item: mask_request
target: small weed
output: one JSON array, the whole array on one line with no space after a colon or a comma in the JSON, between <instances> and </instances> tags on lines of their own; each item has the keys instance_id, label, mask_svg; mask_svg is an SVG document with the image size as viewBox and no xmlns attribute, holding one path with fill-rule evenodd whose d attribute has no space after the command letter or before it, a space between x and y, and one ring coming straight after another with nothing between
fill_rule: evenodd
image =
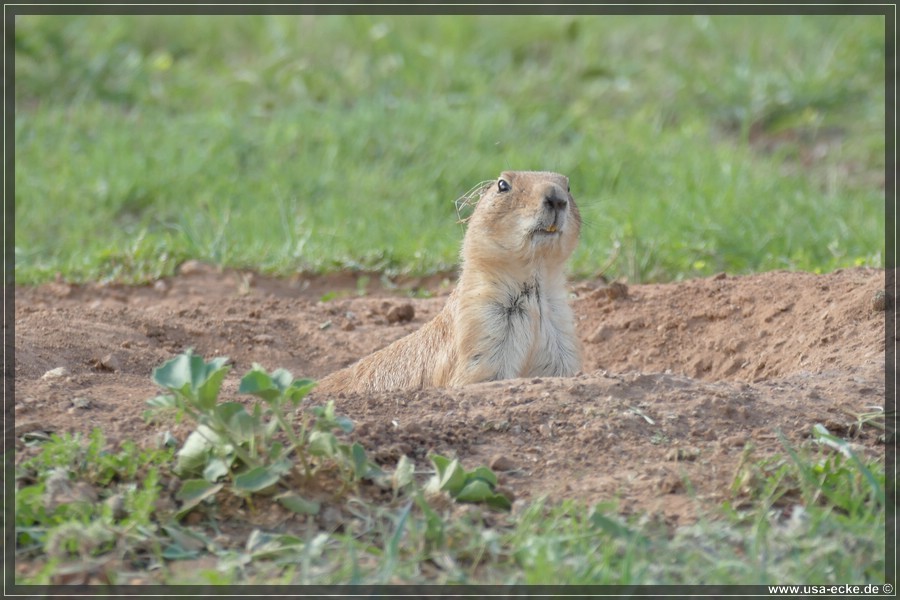
<instances>
[{"instance_id":1,"label":"small weed","mask_svg":"<svg viewBox=\"0 0 900 600\"><path fill-rule=\"evenodd\" d=\"M492 507L507 510L511 509L511 501L501 493L494 492L498 482L496 475L489 469L482 466L467 472L461 465L457 459L451 460L441 455L433 454L428 456L435 468L436 472L425 488L425 494L435 494L439 492L445 492L457 501L464 502L483 502Z\"/></svg>"},{"instance_id":2,"label":"small weed","mask_svg":"<svg viewBox=\"0 0 900 600\"><path fill-rule=\"evenodd\" d=\"M357 481L382 475L381 470L368 460L362 445L341 443L333 431L351 432L353 427L349 419L335 414L333 401L325 406L299 411L299 404L316 384L310 379L295 379L287 370L279 369L270 374L257 364L241 379L239 391L261 399L250 411L240 402L218 402L220 386L229 369L226 358L219 357L207 362L189 350L153 370L153 381L171 393L149 401L156 407L170 406L186 413L197 425L177 454L175 472L185 480L177 496L183 503L180 515L184 514L225 487L245 498L260 492L274 493L277 501L286 508L299 513L314 514L319 511L320 503L291 491L310 480L318 469L326 465L336 466L341 474L341 494ZM299 412L301 416L298 424L293 417Z\"/></svg>"},{"instance_id":3,"label":"small weed","mask_svg":"<svg viewBox=\"0 0 900 600\"><path fill-rule=\"evenodd\" d=\"M144 450L127 440L118 451L108 450L102 431L94 430L86 440L80 435L53 435L37 455L17 465L15 498L16 552L17 559L34 561L35 570L28 575L37 583L50 583L59 562L73 562L69 568L73 575L92 570L91 563L100 557L112 555L116 560L129 560L143 565L152 560L159 546L160 535L155 524L160 506L160 475L172 458L172 450Z\"/></svg>"}]
</instances>

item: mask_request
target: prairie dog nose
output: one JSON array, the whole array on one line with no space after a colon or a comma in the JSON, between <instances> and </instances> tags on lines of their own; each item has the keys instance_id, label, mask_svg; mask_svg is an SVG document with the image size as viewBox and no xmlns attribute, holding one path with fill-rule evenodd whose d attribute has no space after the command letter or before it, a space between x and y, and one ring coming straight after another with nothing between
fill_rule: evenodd
<instances>
[{"instance_id":1,"label":"prairie dog nose","mask_svg":"<svg viewBox=\"0 0 900 600\"><path fill-rule=\"evenodd\" d=\"M567 201L566 193L557 185L552 184L547 186L546 186L543 192L544 200L544 205L548 208L555 211L560 211L566 208L568 202Z\"/></svg>"}]
</instances>

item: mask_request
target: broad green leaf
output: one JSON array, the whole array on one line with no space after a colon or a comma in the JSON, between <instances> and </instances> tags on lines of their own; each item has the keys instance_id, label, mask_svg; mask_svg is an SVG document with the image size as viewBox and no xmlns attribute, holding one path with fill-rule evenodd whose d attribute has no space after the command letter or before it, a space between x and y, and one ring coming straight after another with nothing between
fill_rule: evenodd
<instances>
[{"instance_id":1,"label":"broad green leaf","mask_svg":"<svg viewBox=\"0 0 900 600\"><path fill-rule=\"evenodd\" d=\"M232 436L234 441L240 443L244 443L252 439L255 435L257 423L251 415L247 413L243 405L236 403L228 403L217 406L217 411L226 406L233 407L226 411L223 411L223 415L226 429Z\"/></svg>"},{"instance_id":2,"label":"broad green leaf","mask_svg":"<svg viewBox=\"0 0 900 600\"><path fill-rule=\"evenodd\" d=\"M146 404L152 408L177 408L177 402L175 396L171 395L159 395L155 397L147 400Z\"/></svg>"},{"instance_id":3,"label":"broad green leaf","mask_svg":"<svg viewBox=\"0 0 900 600\"><path fill-rule=\"evenodd\" d=\"M234 486L237 490L245 492L257 492L273 485L280 479L281 475L267 467L259 466L251 469L234 477Z\"/></svg>"},{"instance_id":4,"label":"broad green leaf","mask_svg":"<svg viewBox=\"0 0 900 600\"><path fill-rule=\"evenodd\" d=\"M485 499L485 503L494 508L507 511L511 510L512 504L510 500L505 495L498 493L494 493Z\"/></svg>"},{"instance_id":5,"label":"broad green leaf","mask_svg":"<svg viewBox=\"0 0 900 600\"><path fill-rule=\"evenodd\" d=\"M367 476L369 472L369 463L364 449L360 443L354 442L350 448L353 465L354 469L354 473L357 478L362 478Z\"/></svg>"},{"instance_id":6,"label":"broad green leaf","mask_svg":"<svg viewBox=\"0 0 900 600\"><path fill-rule=\"evenodd\" d=\"M467 480L476 479L482 480L489 484L492 488L496 486L498 482L497 477L488 467L480 466L473 471L467 474Z\"/></svg>"},{"instance_id":7,"label":"broad green leaf","mask_svg":"<svg viewBox=\"0 0 900 600\"><path fill-rule=\"evenodd\" d=\"M228 474L230 469L230 462L220 457L211 457L208 461L203 471L203 478L207 481L214 483L217 482Z\"/></svg>"},{"instance_id":8,"label":"broad green leaf","mask_svg":"<svg viewBox=\"0 0 900 600\"><path fill-rule=\"evenodd\" d=\"M229 360L225 357L217 357L206 363L200 356L193 354L193 350L188 350L163 364L152 371L152 378L154 382L161 386L181 394L188 398L199 402L200 408L211 409L215 402L221 383L229 369L225 364Z\"/></svg>"},{"instance_id":9,"label":"broad green leaf","mask_svg":"<svg viewBox=\"0 0 900 600\"><path fill-rule=\"evenodd\" d=\"M466 481L466 475L458 459L454 459L446 468L441 476L439 485L440 489L449 492L451 496L455 496L464 488Z\"/></svg>"},{"instance_id":10,"label":"broad green leaf","mask_svg":"<svg viewBox=\"0 0 900 600\"><path fill-rule=\"evenodd\" d=\"M206 425L200 425L188 437L183 445L176 454L176 464L174 468L175 473L181 476L192 473L198 472L205 467L209 456L213 453L215 446L226 442Z\"/></svg>"},{"instance_id":11,"label":"broad green leaf","mask_svg":"<svg viewBox=\"0 0 900 600\"><path fill-rule=\"evenodd\" d=\"M319 513L320 506L319 502L306 499L292 492L276 497L277 501L286 508L296 513L314 515Z\"/></svg>"},{"instance_id":12,"label":"broad green leaf","mask_svg":"<svg viewBox=\"0 0 900 600\"><path fill-rule=\"evenodd\" d=\"M239 388L239 393L244 393L256 396L270 403L281 395L281 391L278 388L270 375L257 365L254 365L254 369L247 373L241 380Z\"/></svg>"},{"instance_id":13,"label":"broad green leaf","mask_svg":"<svg viewBox=\"0 0 900 600\"><path fill-rule=\"evenodd\" d=\"M287 474L291 471L293 467L293 463L290 459L286 458L281 458L270 464L268 468L271 472L278 475L279 477L283 476Z\"/></svg>"},{"instance_id":14,"label":"broad green leaf","mask_svg":"<svg viewBox=\"0 0 900 600\"><path fill-rule=\"evenodd\" d=\"M286 391L286 395L291 402L295 405L298 404L318 383L310 379L296 379Z\"/></svg>"},{"instance_id":15,"label":"broad green leaf","mask_svg":"<svg viewBox=\"0 0 900 600\"><path fill-rule=\"evenodd\" d=\"M404 454L399 460L393 474L391 481L391 485L395 492L400 490L412 483L414 474L415 466L414 462Z\"/></svg>"},{"instance_id":16,"label":"broad green leaf","mask_svg":"<svg viewBox=\"0 0 900 600\"><path fill-rule=\"evenodd\" d=\"M437 474L439 478L443 476L443 474L447 467L452 461L444 456L436 454L434 454L427 456L432 462L436 470Z\"/></svg>"},{"instance_id":17,"label":"broad green leaf","mask_svg":"<svg viewBox=\"0 0 900 600\"><path fill-rule=\"evenodd\" d=\"M352 432L354 427L353 423L351 419L345 416L337 416L334 420L336 427L342 430L343 432L348 433Z\"/></svg>"},{"instance_id":18,"label":"broad green leaf","mask_svg":"<svg viewBox=\"0 0 900 600\"><path fill-rule=\"evenodd\" d=\"M219 419L220 423L225 424L231 419L234 414L246 410L243 404L236 402L224 402L217 405L214 409L214 415Z\"/></svg>"},{"instance_id":19,"label":"broad green leaf","mask_svg":"<svg viewBox=\"0 0 900 600\"><path fill-rule=\"evenodd\" d=\"M152 374L152 380L156 384L174 391L180 391L186 388L190 389L192 380L191 373L191 363L192 353L189 349L188 351L169 360L159 367L153 369Z\"/></svg>"},{"instance_id":20,"label":"broad green leaf","mask_svg":"<svg viewBox=\"0 0 900 600\"><path fill-rule=\"evenodd\" d=\"M199 551L211 545L211 540L197 531L183 527L174 523L162 525L162 529L172 541L174 546L187 551Z\"/></svg>"},{"instance_id":21,"label":"broad green leaf","mask_svg":"<svg viewBox=\"0 0 900 600\"><path fill-rule=\"evenodd\" d=\"M202 379L197 387L197 397L200 407L206 410L211 410L215 407L222 382L229 371L229 367L225 366L214 369L210 368L211 363L206 366L206 372L203 374Z\"/></svg>"},{"instance_id":22,"label":"broad green leaf","mask_svg":"<svg viewBox=\"0 0 900 600\"><path fill-rule=\"evenodd\" d=\"M270 461L274 461L280 459L284 450L284 446L281 442L277 441L273 441L268 449L268 457Z\"/></svg>"},{"instance_id":23,"label":"broad green leaf","mask_svg":"<svg viewBox=\"0 0 900 600\"><path fill-rule=\"evenodd\" d=\"M273 382L282 393L286 391L293 384L293 377L291 373L283 368L279 368L274 371L271 377Z\"/></svg>"},{"instance_id":24,"label":"broad green leaf","mask_svg":"<svg viewBox=\"0 0 900 600\"><path fill-rule=\"evenodd\" d=\"M435 473L426 484L425 491L429 493L435 493L440 491L443 477L448 467L452 461L449 459L440 455L433 454L428 456L435 468Z\"/></svg>"},{"instance_id":25,"label":"broad green leaf","mask_svg":"<svg viewBox=\"0 0 900 600\"><path fill-rule=\"evenodd\" d=\"M337 455L339 451L339 445L335 436L331 432L325 431L313 431L309 436L308 452L315 456L323 456L332 457Z\"/></svg>"},{"instance_id":26,"label":"broad green leaf","mask_svg":"<svg viewBox=\"0 0 900 600\"><path fill-rule=\"evenodd\" d=\"M475 479L467 483L455 496L458 501L467 502L481 502L486 500L493 495L493 491L490 485L484 481L479 479Z\"/></svg>"},{"instance_id":27,"label":"broad green leaf","mask_svg":"<svg viewBox=\"0 0 900 600\"><path fill-rule=\"evenodd\" d=\"M182 486L176 494L176 499L180 500L183 504L176 516L181 517L205 499L214 495L224 486L221 483L215 484L202 479L191 479L184 482Z\"/></svg>"}]
</instances>

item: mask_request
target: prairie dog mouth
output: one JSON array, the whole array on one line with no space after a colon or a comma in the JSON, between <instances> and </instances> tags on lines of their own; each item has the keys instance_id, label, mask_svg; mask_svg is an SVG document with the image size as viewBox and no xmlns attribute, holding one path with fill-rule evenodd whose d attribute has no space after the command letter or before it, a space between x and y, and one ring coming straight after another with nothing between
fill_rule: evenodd
<instances>
[{"instance_id":1,"label":"prairie dog mouth","mask_svg":"<svg viewBox=\"0 0 900 600\"><path fill-rule=\"evenodd\" d=\"M560 228L557 224L549 224L551 225L544 226L538 225L532 232L532 236L557 236L562 234L562 230Z\"/></svg>"}]
</instances>

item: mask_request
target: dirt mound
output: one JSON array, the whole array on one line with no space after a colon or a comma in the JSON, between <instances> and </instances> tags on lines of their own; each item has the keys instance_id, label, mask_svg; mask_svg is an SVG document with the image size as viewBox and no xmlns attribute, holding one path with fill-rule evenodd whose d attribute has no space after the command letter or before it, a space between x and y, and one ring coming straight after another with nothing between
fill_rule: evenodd
<instances>
[{"instance_id":1,"label":"dirt mound","mask_svg":"<svg viewBox=\"0 0 900 600\"><path fill-rule=\"evenodd\" d=\"M884 403L884 312L874 299L884 287L883 270L851 269L824 275L778 272L742 277L724 276L663 285L608 286L600 281L576 283L573 304L585 350L585 372L574 378L496 381L463 388L337 396L338 409L357 423L356 436L376 459L390 466L403 453L424 464L428 451L460 457L466 466L491 463L502 475L502 483L520 499L547 494L590 501L617 500L624 510L661 511L671 522L692 518L697 507L708 507L726 498L745 444L752 441L758 455L782 451L778 431L795 444L803 441L817 422L845 436L860 414ZM15 289L15 425L18 435L32 430L85 432L100 426L113 443L118 439L152 440L160 429L143 421L144 401L158 392L150 380L150 370L190 346L205 358L226 354L234 364L223 394L235 394L238 378L256 362L270 369L283 366L298 376L320 377L420 327L439 311L451 286L437 277L388 289L373 277L364 296L355 277L274 279L191 264L177 277L141 287L55 284ZM861 451L875 455L883 451L874 430L864 428L854 439ZM431 299L410 299L410 287L433 292Z\"/></svg>"}]
</instances>

